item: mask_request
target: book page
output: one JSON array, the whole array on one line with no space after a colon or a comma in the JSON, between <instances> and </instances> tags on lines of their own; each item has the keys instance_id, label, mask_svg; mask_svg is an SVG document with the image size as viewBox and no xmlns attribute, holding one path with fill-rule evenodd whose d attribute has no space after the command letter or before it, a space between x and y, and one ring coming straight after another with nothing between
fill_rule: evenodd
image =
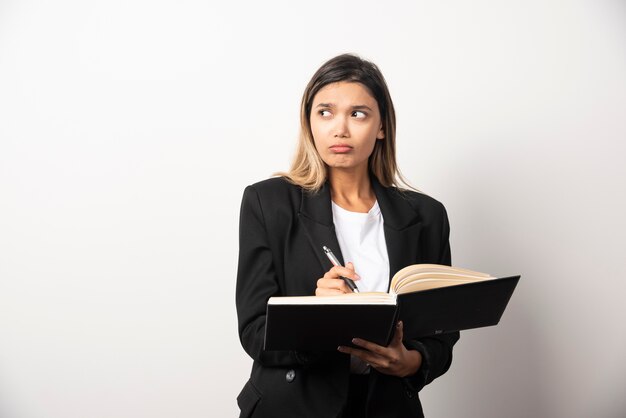
<instances>
[{"instance_id":1,"label":"book page","mask_svg":"<svg viewBox=\"0 0 626 418\"><path fill-rule=\"evenodd\" d=\"M268 305L357 305L361 304L374 305L396 305L396 295L382 292L364 292L362 293L354 293L331 296L299 296L271 297L268 301Z\"/></svg>"},{"instance_id":2,"label":"book page","mask_svg":"<svg viewBox=\"0 0 626 418\"><path fill-rule=\"evenodd\" d=\"M461 268L430 264L420 264L406 267L395 274L392 280L390 292L398 294L449 286L474 282L477 281L493 279L493 277L487 274Z\"/></svg>"},{"instance_id":3,"label":"book page","mask_svg":"<svg viewBox=\"0 0 626 418\"><path fill-rule=\"evenodd\" d=\"M401 294L420 291L463 284L475 282L472 280L443 279L425 278L414 282L408 282L403 285L396 290L396 294Z\"/></svg>"}]
</instances>

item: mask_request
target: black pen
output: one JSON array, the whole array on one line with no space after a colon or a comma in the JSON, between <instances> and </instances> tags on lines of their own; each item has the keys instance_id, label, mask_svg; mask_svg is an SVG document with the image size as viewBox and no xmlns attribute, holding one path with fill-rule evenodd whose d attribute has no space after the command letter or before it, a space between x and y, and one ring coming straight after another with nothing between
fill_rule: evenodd
<instances>
[{"instance_id":1,"label":"black pen","mask_svg":"<svg viewBox=\"0 0 626 418\"><path fill-rule=\"evenodd\" d=\"M323 245L323 249L328 258L334 266L341 266L341 265L335 256L329 248ZM359 291L357 287L354 282L351 279L341 276L340 277L354 293L359 293Z\"/></svg>"}]
</instances>

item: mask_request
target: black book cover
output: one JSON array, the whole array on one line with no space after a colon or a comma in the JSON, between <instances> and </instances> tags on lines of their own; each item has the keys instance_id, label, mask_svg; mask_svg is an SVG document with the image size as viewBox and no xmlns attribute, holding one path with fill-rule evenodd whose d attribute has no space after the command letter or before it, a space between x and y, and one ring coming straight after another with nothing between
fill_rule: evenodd
<instances>
[{"instance_id":1,"label":"black book cover","mask_svg":"<svg viewBox=\"0 0 626 418\"><path fill-rule=\"evenodd\" d=\"M355 336L382 345L387 345L391 338L391 332L397 316L397 305L268 305L264 350L310 350L329 351L336 350L339 345L353 345L351 341Z\"/></svg>"},{"instance_id":2,"label":"black book cover","mask_svg":"<svg viewBox=\"0 0 626 418\"><path fill-rule=\"evenodd\" d=\"M405 339L412 339L450 332L495 325L499 323L500 319L519 280L520 276L509 277L433 289L398 295L399 318L404 324L403 329Z\"/></svg>"},{"instance_id":3,"label":"black book cover","mask_svg":"<svg viewBox=\"0 0 626 418\"><path fill-rule=\"evenodd\" d=\"M397 296L397 305L369 304L292 304L288 305L276 304L267 304L267 311L264 350L288 350L329 351L336 350L339 345L351 345L352 338L357 337L382 345L388 345L393 335L394 326L398 319L404 321L404 339L410 339L469 329L497 325L518 282L520 275L503 278L494 279L403 294Z\"/></svg>"}]
</instances>

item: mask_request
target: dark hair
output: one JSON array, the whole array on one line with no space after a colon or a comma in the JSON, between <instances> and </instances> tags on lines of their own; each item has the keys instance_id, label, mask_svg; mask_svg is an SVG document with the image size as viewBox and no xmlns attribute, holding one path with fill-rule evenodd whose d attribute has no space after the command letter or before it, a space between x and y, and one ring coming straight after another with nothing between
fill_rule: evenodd
<instances>
[{"instance_id":1,"label":"dark hair","mask_svg":"<svg viewBox=\"0 0 626 418\"><path fill-rule=\"evenodd\" d=\"M305 106L306 114L310 115L312 103L315 96L326 85L338 82L356 82L365 86L370 92L377 102L384 127L388 122L387 117L389 112L394 126L395 126L395 112L385 79L376 65L353 54L342 54L329 60L322 65L313 76L306 88L302 101Z\"/></svg>"},{"instance_id":2,"label":"dark hair","mask_svg":"<svg viewBox=\"0 0 626 418\"><path fill-rule=\"evenodd\" d=\"M398 180L403 184L408 185L397 168L395 149L395 109L385 79L376 65L371 62L352 54L342 54L327 61L316 71L306 87L302 98L300 115L301 123L301 132L296 155L288 173L280 173L290 179L294 183L310 190L318 190L326 180L327 174L326 167L315 148L310 121L313 99L322 88L330 84L338 82L352 82L359 83L367 88L378 104L384 135L384 139L375 143L374 149L369 159L369 169L377 177L381 184L387 187L398 185Z\"/></svg>"}]
</instances>

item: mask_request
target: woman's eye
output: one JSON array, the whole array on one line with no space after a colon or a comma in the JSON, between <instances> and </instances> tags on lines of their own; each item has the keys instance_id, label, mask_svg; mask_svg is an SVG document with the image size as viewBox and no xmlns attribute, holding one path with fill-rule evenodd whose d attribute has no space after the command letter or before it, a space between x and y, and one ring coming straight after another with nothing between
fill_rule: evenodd
<instances>
[{"instance_id":1,"label":"woman's eye","mask_svg":"<svg viewBox=\"0 0 626 418\"><path fill-rule=\"evenodd\" d=\"M360 111L353 111L352 116L356 118L361 119L366 117L366 114L364 112Z\"/></svg>"},{"instance_id":2,"label":"woman's eye","mask_svg":"<svg viewBox=\"0 0 626 418\"><path fill-rule=\"evenodd\" d=\"M322 117L327 117L331 115L329 110L320 110L319 113Z\"/></svg>"}]
</instances>

